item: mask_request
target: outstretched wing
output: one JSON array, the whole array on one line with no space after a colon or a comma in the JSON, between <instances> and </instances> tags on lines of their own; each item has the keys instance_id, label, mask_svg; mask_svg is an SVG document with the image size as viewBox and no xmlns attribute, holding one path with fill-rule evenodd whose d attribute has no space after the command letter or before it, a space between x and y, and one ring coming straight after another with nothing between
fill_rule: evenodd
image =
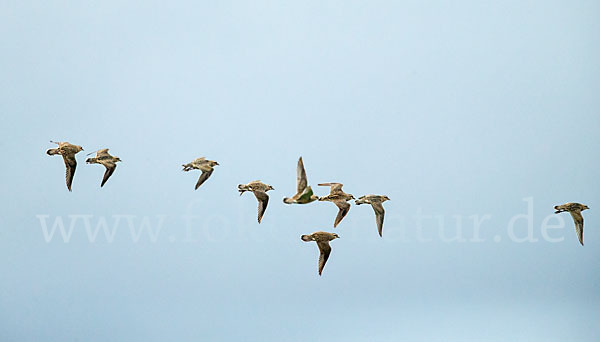
<instances>
[{"instance_id":1,"label":"outstretched wing","mask_svg":"<svg viewBox=\"0 0 600 342\"><path fill-rule=\"evenodd\" d=\"M195 186L195 190L196 190L209 178L213 171L214 170L209 170L211 171L203 171L200 176Z\"/></svg>"},{"instance_id":2,"label":"outstretched wing","mask_svg":"<svg viewBox=\"0 0 600 342\"><path fill-rule=\"evenodd\" d=\"M302 194L302 193L307 186L307 178L302 158L301 156L298 161L297 168L297 192L298 194Z\"/></svg>"},{"instance_id":3,"label":"outstretched wing","mask_svg":"<svg viewBox=\"0 0 600 342\"><path fill-rule=\"evenodd\" d=\"M265 193L267 192L259 191L253 191L254 194L258 201L258 223L260 224L267 207L269 199L269 196Z\"/></svg>"},{"instance_id":4,"label":"outstretched wing","mask_svg":"<svg viewBox=\"0 0 600 342\"><path fill-rule=\"evenodd\" d=\"M376 217L377 227L379 235L382 237L382 231L385 212L385 211L382 204L380 203L371 203L373 209L374 209Z\"/></svg>"},{"instance_id":5,"label":"outstretched wing","mask_svg":"<svg viewBox=\"0 0 600 342\"><path fill-rule=\"evenodd\" d=\"M103 165L105 166L106 170L101 183L101 187L102 187L114 172L116 168L116 163L104 163Z\"/></svg>"},{"instance_id":6,"label":"outstretched wing","mask_svg":"<svg viewBox=\"0 0 600 342\"><path fill-rule=\"evenodd\" d=\"M338 227L337 226L346 215L348 213L350 208L350 204L344 201L334 201L334 203L338 206L339 210L334 223L334 228Z\"/></svg>"},{"instance_id":7,"label":"outstretched wing","mask_svg":"<svg viewBox=\"0 0 600 342\"><path fill-rule=\"evenodd\" d=\"M342 190L343 184L341 183L336 183L332 182L330 183L321 183L317 185L320 186L330 186L330 194L332 194L336 192L341 192Z\"/></svg>"},{"instance_id":8,"label":"outstretched wing","mask_svg":"<svg viewBox=\"0 0 600 342\"><path fill-rule=\"evenodd\" d=\"M583 239L583 232L584 220L582 214L581 216L581 211L577 210L578 211L571 211L570 213L574 221L577 235L580 243L583 247L584 244Z\"/></svg>"},{"instance_id":9,"label":"outstretched wing","mask_svg":"<svg viewBox=\"0 0 600 342\"><path fill-rule=\"evenodd\" d=\"M329 244L329 242L325 241L323 242L317 242L320 252L319 262L318 267L318 271L319 275L321 275L324 267L329 257L331 252L331 248Z\"/></svg>"},{"instance_id":10,"label":"outstretched wing","mask_svg":"<svg viewBox=\"0 0 600 342\"><path fill-rule=\"evenodd\" d=\"M109 149L107 148L103 149L101 149L97 151L96 158L107 157L111 158L110 157L112 156L108 153Z\"/></svg>"},{"instance_id":11,"label":"outstretched wing","mask_svg":"<svg viewBox=\"0 0 600 342\"><path fill-rule=\"evenodd\" d=\"M74 155L70 154L64 154L63 157L66 169L66 184L69 191L72 191L71 188L72 183L74 176L77 164L76 160Z\"/></svg>"}]
</instances>

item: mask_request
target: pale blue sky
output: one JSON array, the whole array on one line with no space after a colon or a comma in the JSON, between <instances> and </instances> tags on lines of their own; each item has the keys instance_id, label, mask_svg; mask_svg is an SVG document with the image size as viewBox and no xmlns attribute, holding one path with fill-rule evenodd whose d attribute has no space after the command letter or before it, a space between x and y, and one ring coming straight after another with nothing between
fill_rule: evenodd
<instances>
[{"instance_id":1,"label":"pale blue sky","mask_svg":"<svg viewBox=\"0 0 600 342\"><path fill-rule=\"evenodd\" d=\"M0 205L0 341L296 340L359 341L386 340L597 341L600 337L600 245L598 177L600 63L600 5L594 1L419 1L210 2L107 1L92 3L57 1L7 1L0 3L0 29L2 40L0 91L4 192ZM280 199L294 193L296 160L302 154L310 182L321 196L328 192L315 183L338 180L354 196L372 193L389 195L383 239L377 236L373 211L368 206L354 206L335 231L332 225L337 210L331 202L287 207ZM136 228L145 217L154 228L162 215L162 226L154 243L144 231L136 244L124 217L111 244L101 231L93 244L87 238L84 220L76 221L68 244L58 234L46 243L39 215L46 215L49 228L58 216L69 226L69 215L89 215L92 228L101 217L112 223L115 215L129 215ZM544 240L541 227L554 205L570 201L587 203L585 247L579 246L569 214L553 217L549 224L566 223L549 234L564 241L554 243ZM83 145L72 193L66 191L62 159L44 154L53 139ZM256 201L250 193L239 198L235 185L259 178L275 187L262 224L256 223ZM342 237L332 243L333 251L322 277L317 276L317 246L300 241L300 235L319 230L334 231ZM104 168L84 163L86 153L105 147L124 161L103 189L99 187ZM180 165L203 155L222 164L198 191L192 190L199 173L182 173ZM539 242L512 242L508 221L528 210L528 197L532 203L532 234ZM472 215L489 218L479 228L483 242L473 242ZM440 219L446 237L460 233L468 242L445 242L439 233ZM514 225L514 235L526 236L527 221L519 218ZM417 222L416 213L434 217Z\"/></svg>"}]
</instances>

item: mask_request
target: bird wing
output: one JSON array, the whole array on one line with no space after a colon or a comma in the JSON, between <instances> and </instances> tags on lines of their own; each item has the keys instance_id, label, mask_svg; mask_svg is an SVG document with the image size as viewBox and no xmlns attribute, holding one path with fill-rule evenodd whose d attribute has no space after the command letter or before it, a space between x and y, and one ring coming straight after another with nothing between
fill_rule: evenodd
<instances>
[{"instance_id":1,"label":"bird wing","mask_svg":"<svg viewBox=\"0 0 600 342\"><path fill-rule=\"evenodd\" d=\"M70 154L65 154L64 153L63 158L66 168L66 184L69 191L71 191L71 187L76 168L77 164L76 160L74 155Z\"/></svg>"},{"instance_id":2,"label":"bird wing","mask_svg":"<svg viewBox=\"0 0 600 342\"><path fill-rule=\"evenodd\" d=\"M321 183L317 185L322 186L330 186L330 194L334 194L333 193L342 191L343 184L341 183L335 183L331 182L333 183Z\"/></svg>"},{"instance_id":3,"label":"bird wing","mask_svg":"<svg viewBox=\"0 0 600 342\"><path fill-rule=\"evenodd\" d=\"M314 193L311 187L309 186L304 189L303 193L300 194L300 196L297 195L294 197L298 196L297 201L306 202L304 201L309 201L311 197L312 197Z\"/></svg>"},{"instance_id":4,"label":"bird wing","mask_svg":"<svg viewBox=\"0 0 600 342\"><path fill-rule=\"evenodd\" d=\"M263 191L259 191L257 190L253 192L258 201L258 223L260 224L267 207L269 199L269 196Z\"/></svg>"},{"instance_id":5,"label":"bird wing","mask_svg":"<svg viewBox=\"0 0 600 342\"><path fill-rule=\"evenodd\" d=\"M97 151L96 158L105 157L111 157L109 153L108 154L109 149L107 148L105 149L101 149Z\"/></svg>"},{"instance_id":6,"label":"bird wing","mask_svg":"<svg viewBox=\"0 0 600 342\"><path fill-rule=\"evenodd\" d=\"M103 186L113 173L115 171L116 167L116 163L103 163L104 167L105 165L106 170L101 183L101 187L103 187Z\"/></svg>"},{"instance_id":7,"label":"bird wing","mask_svg":"<svg viewBox=\"0 0 600 342\"><path fill-rule=\"evenodd\" d=\"M346 215L349 211L350 207L350 204L344 201L334 201L334 203L338 206L339 210L334 223L334 228L337 227L337 226Z\"/></svg>"},{"instance_id":8,"label":"bird wing","mask_svg":"<svg viewBox=\"0 0 600 342\"><path fill-rule=\"evenodd\" d=\"M325 241L321 242L317 242L320 252L318 272L320 276L322 273L322 271L329 257L331 252L331 248L328 241Z\"/></svg>"},{"instance_id":9,"label":"bird wing","mask_svg":"<svg viewBox=\"0 0 600 342\"><path fill-rule=\"evenodd\" d=\"M377 225L378 232L381 237L382 235L382 231L385 212L385 211L382 204L380 203L373 203L371 205L375 212Z\"/></svg>"},{"instance_id":10,"label":"bird wing","mask_svg":"<svg viewBox=\"0 0 600 342\"><path fill-rule=\"evenodd\" d=\"M570 213L574 221L577 235L580 242L582 246L584 245L583 240L583 232L584 220L580 210L576 210L578 211L571 211Z\"/></svg>"},{"instance_id":11,"label":"bird wing","mask_svg":"<svg viewBox=\"0 0 600 342\"><path fill-rule=\"evenodd\" d=\"M302 194L302 193L307 186L307 178L302 158L301 156L298 161L297 168L297 192L298 194Z\"/></svg>"},{"instance_id":12,"label":"bird wing","mask_svg":"<svg viewBox=\"0 0 600 342\"><path fill-rule=\"evenodd\" d=\"M213 171L214 170L209 170L211 171L203 171L199 177L198 181L195 186L195 190L196 190L209 178Z\"/></svg>"}]
</instances>

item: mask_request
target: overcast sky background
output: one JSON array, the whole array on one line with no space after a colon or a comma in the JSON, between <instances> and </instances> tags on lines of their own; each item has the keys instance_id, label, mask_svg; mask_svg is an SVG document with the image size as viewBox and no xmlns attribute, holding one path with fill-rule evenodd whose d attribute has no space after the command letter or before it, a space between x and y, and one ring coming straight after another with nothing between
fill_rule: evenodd
<instances>
[{"instance_id":1,"label":"overcast sky background","mask_svg":"<svg viewBox=\"0 0 600 342\"><path fill-rule=\"evenodd\" d=\"M270 1L216 2L103 1L91 4L63 1L7 1L0 3L0 30L2 38L0 97L3 194L0 209L0 341L213 340L452 340L593 341L600 340L600 203L598 171L600 84L599 3L595 1L505 1L495 4L480 1L306 2L295 4ZM318 182L339 181L353 195L388 194L383 238L378 237L372 208L354 206L336 230L332 226L338 208L329 202L287 207L280 200L294 193L296 161L302 154L310 182L320 196L328 192ZM68 244L56 233L49 243L45 241L42 220L51 228L57 216L69 225L69 215L88 215L92 229L102 217L112 226L116 215L128 215L135 229L145 219L159 231L154 243L145 230L134 243L126 217L118 224L112 244L101 230L93 243L89 241L83 219L76 221ZM50 139L83 145L71 193L66 190L62 158L46 156ZM259 179L275 187L262 224L256 222L256 199L249 193L239 198L235 185ZM318 249L315 244L301 242L300 235L320 230L339 233L322 277L317 274ZM123 160L103 189L99 187L104 167L84 164L86 153L106 147ZM585 203L585 247L579 246L569 214L554 215L552 206L571 201ZM181 173L181 165L201 156L220 162L211 178L198 191L193 191L199 172ZM542 236L542 222L551 214L550 225L564 226L550 231L551 242ZM489 217L480 224L481 243L473 241L473 218ZM532 202L531 222L521 216L509 230L509 220L527 212ZM529 223L535 242L512 241L527 236ZM458 234L467 241L444 241ZM416 219L416 213L436 218Z\"/></svg>"}]
</instances>

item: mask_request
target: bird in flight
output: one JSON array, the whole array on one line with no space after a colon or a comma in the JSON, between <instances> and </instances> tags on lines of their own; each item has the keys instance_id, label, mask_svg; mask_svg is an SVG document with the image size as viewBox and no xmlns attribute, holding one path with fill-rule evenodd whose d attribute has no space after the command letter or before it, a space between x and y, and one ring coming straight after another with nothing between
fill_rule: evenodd
<instances>
[{"instance_id":1,"label":"bird in flight","mask_svg":"<svg viewBox=\"0 0 600 342\"><path fill-rule=\"evenodd\" d=\"M330 193L326 196L319 198L319 201L329 201L335 203L339 210L334 223L334 228L338 227L337 226L346 215L350 209L350 205L347 201L355 199L353 195L345 193L342 189L343 183L322 183L317 185L322 186L330 186Z\"/></svg>"},{"instance_id":2,"label":"bird in flight","mask_svg":"<svg viewBox=\"0 0 600 342\"><path fill-rule=\"evenodd\" d=\"M328 242L340 237L337 234L320 231L319 232L315 232L309 235L302 235L301 239L306 242L315 241L320 251L320 254L318 266L318 272L321 277L321 275L324 267L330 255L331 251L331 246Z\"/></svg>"},{"instance_id":3,"label":"bird in flight","mask_svg":"<svg viewBox=\"0 0 600 342\"><path fill-rule=\"evenodd\" d=\"M312 188L308 185L306 173L303 162L302 157L300 157L297 164L297 191L295 195L290 198L286 197L283 200L284 203L289 204L295 203L300 204L306 204L318 200L318 196L314 195Z\"/></svg>"},{"instance_id":4,"label":"bird in flight","mask_svg":"<svg viewBox=\"0 0 600 342\"><path fill-rule=\"evenodd\" d=\"M76 154L84 149L80 146L71 144L68 142L59 142L49 141L58 145L58 148L49 149L45 152L49 155L56 155L58 154L62 156L65 164L66 170L66 184L69 191L72 191L71 188L72 183L77 165L75 154Z\"/></svg>"},{"instance_id":5,"label":"bird in flight","mask_svg":"<svg viewBox=\"0 0 600 342\"><path fill-rule=\"evenodd\" d=\"M208 160L204 157L200 157L191 162L187 164L183 164L183 171L187 172L194 169L201 170L202 172L195 186L195 190L197 190L211 175L214 170L214 166L220 165L217 161Z\"/></svg>"},{"instance_id":6,"label":"bird in flight","mask_svg":"<svg viewBox=\"0 0 600 342\"><path fill-rule=\"evenodd\" d=\"M577 235L580 243L583 247L584 244L583 239L583 232L584 220L581 212L589 208L589 206L578 203L567 203L562 205L558 205L554 207L555 211L555 214L561 213L566 211L570 213L574 221Z\"/></svg>"},{"instance_id":7,"label":"bird in flight","mask_svg":"<svg viewBox=\"0 0 600 342\"><path fill-rule=\"evenodd\" d=\"M86 163L91 164L99 164L104 165L106 169L101 184L101 188L111 176L116 168L116 163L122 160L118 157L113 156L108 153L109 149L107 148L98 150L95 157L86 159ZM88 154L88 155L92 154L93 153Z\"/></svg>"},{"instance_id":8,"label":"bird in flight","mask_svg":"<svg viewBox=\"0 0 600 342\"><path fill-rule=\"evenodd\" d=\"M385 212L382 203L388 200L390 200L388 196L382 195L365 195L356 200L355 203L356 205L365 204L371 204L376 216L376 220L378 232L381 237L382 235L382 231Z\"/></svg>"},{"instance_id":9,"label":"bird in flight","mask_svg":"<svg viewBox=\"0 0 600 342\"><path fill-rule=\"evenodd\" d=\"M247 184L238 184L238 190L241 196L244 192L249 191L253 192L258 202L258 223L260 224L267 207L269 199L269 197L266 192L270 190L274 190L273 186L263 183L258 180L251 182Z\"/></svg>"}]
</instances>

